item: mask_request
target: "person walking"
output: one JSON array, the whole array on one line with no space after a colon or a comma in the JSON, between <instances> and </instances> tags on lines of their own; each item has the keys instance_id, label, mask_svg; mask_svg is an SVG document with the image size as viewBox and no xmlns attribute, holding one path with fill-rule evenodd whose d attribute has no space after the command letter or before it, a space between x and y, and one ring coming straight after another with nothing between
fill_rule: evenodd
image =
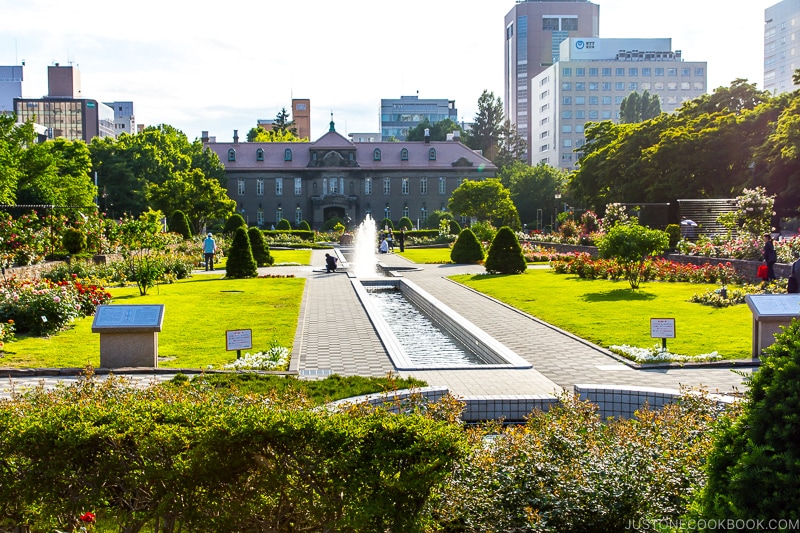
<instances>
[{"instance_id":1,"label":"person walking","mask_svg":"<svg viewBox=\"0 0 800 533\"><path fill-rule=\"evenodd\" d=\"M401 227L400 231L398 235L398 242L401 254L403 251L404 253L404 242L405 240L404 227Z\"/></svg>"},{"instance_id":2,"label":"person walking","mask_svg":"<svg viewBox=\"0 0 800 533\"><path fill-rule=\"evenodd\" d=\"M767 267L767 276L764 283L768 283L776 280L774 269L774 265L777 261L777 254L775 250L773 240L771 234L767 233L763 235L764 245L762 255Z\"/></svg>"},{"instance_id":3,"label":"person walking","mask_svg":"<svg viewBox=\"0 0 800 533\"><path fill-rule=\"evenodd\" d=\"M214 269L214 256L216 252L216 245L215 240L212 235L212 233L208 233L206 238L204 239L203 246L205 268L206 272Z\"/></svg>"}]
</instances>

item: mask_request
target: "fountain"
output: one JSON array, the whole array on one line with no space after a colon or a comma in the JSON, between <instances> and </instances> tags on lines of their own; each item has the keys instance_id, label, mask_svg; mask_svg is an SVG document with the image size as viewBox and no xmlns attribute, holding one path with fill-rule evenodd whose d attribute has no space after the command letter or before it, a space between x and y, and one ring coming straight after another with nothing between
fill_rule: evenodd
<instances>
[{"instance_id":1,"label":"fountain","mask_svg":"<svg viewBox=\"0 0 800 533\"><path fill-rule=\"evenodd\" d=\"M381 268L389 277L377 277L376 227L373 219L368 215L355 233L355 248L348 273L354 288L394 365L399 370L430 369L503 368L531 368L531 364L503 345L412 282L397 276L397 269Z\"/></svg>"},{"instance_id":2,"label":"fountain","mask_svg":"<svg viewBox=\"0 0 800 533\"><path fill-rule=\"evenodd\" d=\"M375 275L377 262L375 253L377 232L375 222L369 213L357 228L355 234L355 247L351 263L352 267L352 273L359 278L364 278L370 276Z\"/></svg>"}]
</instances>

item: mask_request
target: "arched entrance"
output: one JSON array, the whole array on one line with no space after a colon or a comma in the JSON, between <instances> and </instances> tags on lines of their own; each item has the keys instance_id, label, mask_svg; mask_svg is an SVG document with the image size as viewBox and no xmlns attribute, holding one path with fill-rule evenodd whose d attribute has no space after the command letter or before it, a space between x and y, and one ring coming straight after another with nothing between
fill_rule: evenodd
<instances>
[{"instance_id":1,"label":"arched entrance","mask_svg":"<svg viewBox=\"0 0 800 533\"><path fill-rule=\"evenodd\" d=\"M324 208L323 213L323 222L327 221L334 217L337 217L343 220L345 219L346 212L344 207L336 206L329 206Z\"/></svg>"}]
</instances>

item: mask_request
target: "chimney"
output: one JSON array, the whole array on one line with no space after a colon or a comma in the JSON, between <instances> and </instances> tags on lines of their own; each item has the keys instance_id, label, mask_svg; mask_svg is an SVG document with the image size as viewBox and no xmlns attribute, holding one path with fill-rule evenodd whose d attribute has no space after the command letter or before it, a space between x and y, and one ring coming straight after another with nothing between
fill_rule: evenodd
<instances>
[{"instance_id":1,"label":"chimney","mask_svg":"<svg viewBox=\"0 0 800 533\"><path fill-rule=\"evenodd\" d=\"M207 130L203 130L201 136L201 141L203 144L207 144L209 141L208 131Z\"/></svg>"},{"instance_id":2,"label":"chimney","mask_svg":"<svg viewBox=\"0 0 800 533\"><path fill-rule=\"evenodd\" d=\"M426 143L430 143L430 130L427 128L425 128L424 131L424 142Z\"/></svg>"},{"instance_id":3,"label":"chimney","mask_svg":"<svg viewBox=\"0 0 800 533\"><path fill-rule=\"evenodd\" d=\"M234 144L238 144L239 142L238 130L235 129L233 135L233 140Z\"/></svg>"}]
</instances>

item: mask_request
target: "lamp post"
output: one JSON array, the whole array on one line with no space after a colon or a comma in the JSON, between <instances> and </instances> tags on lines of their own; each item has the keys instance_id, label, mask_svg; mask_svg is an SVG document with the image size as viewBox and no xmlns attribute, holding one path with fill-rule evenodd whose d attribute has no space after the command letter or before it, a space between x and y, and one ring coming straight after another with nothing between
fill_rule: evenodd
<instances>
[{"instance_id":1,"label":"lamp post","mask_svg":"<svg viewBox=\"0 0 800 533\"><path fill-rule=\"evenodd\" d=\"M556 192L554 196L555 202L555 206L554 211L555 215L553 227L553 231L556 232L557 230L557 223L558 209L559 201L561 197L562 196L560 192Z\"/></svg>"}]
</instances>

